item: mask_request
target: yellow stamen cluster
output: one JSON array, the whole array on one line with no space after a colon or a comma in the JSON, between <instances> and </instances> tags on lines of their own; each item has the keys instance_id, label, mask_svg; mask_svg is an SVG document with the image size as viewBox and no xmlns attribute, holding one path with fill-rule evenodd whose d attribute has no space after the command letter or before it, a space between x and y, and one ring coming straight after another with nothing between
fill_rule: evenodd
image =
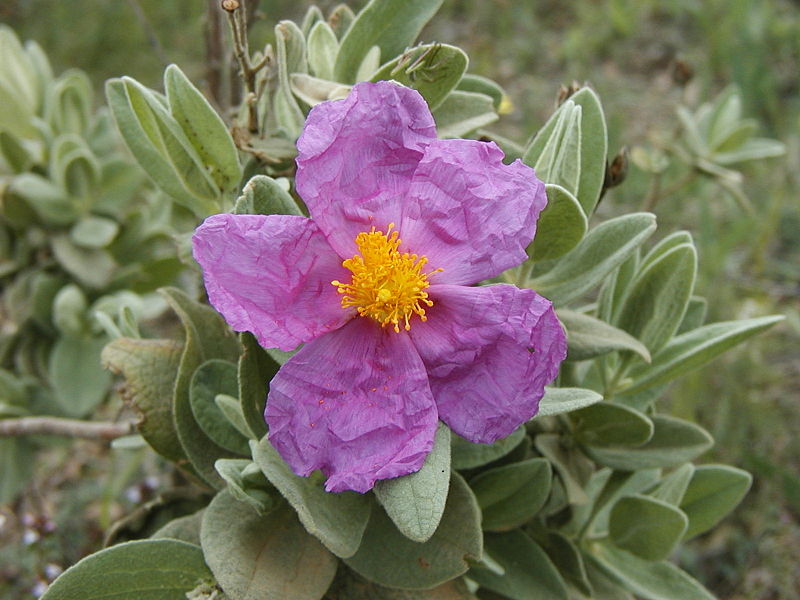
<instances>
[{"instance_id":1,"label":"yellow stamen cluster","mask_svg":"<svg viewBox=\"0 0 800 600\"><path fill-rule=\"evenodd\" d=\"M400 241L398 231L392 231L394 224L390 224L385 234L372 227L370 232L360 232L355 239L359 253L341 264L353 273L351 283L331 282L343 296L341 303L343 308L355 307L361 316L372 318L383 326L392 325L395 332L400 332L401 323L405 331L411 328L410 320L415 313L423 322L427 319L424 306L431 307L433 303L424 290L429 287L428 276L440 269L427 273L422 271L428 260L425 256L399 252Z\"/></svg>"}]
</instances>

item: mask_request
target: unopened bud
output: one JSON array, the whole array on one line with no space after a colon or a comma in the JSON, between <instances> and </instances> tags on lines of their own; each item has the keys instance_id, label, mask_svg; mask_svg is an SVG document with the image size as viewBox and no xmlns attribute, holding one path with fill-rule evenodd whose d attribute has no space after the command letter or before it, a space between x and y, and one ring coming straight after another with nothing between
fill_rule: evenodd
<instances>
[{"instance_id":1,"label":"unopened bud","mask_svg":"<svg viewBox=\"0 0 800 600\"><path fill-rule=\"evenodd\" d=\"M575 80L571 84L567 85L562 84L559 88L556 99L556 107L561 106L567 99L573 95L583 87L587 84L582 84Z\"/></svg>"},{"instance_id":2,"label":"unopened bud","mask_svg":"<svg viewBox=\"0 0 800 600\"><path fill-rule=\"evenodd\" d=\"M628 164L629 164L627 147L623 146L607 167L604 182L604 190L618 186L625 180L628 170Z\"/></svg>"},{"instance_id":3,"label":"unopened bud","mask_svg":"<svg viewBox=\"0 0 800 600\"><path fill-rule=\"evenodd\" d=\"M221 7L226 11L231 13L237 10L240 6L239 0L222 0Z\"/></svg>"},{"instance_id":4,"label":"unopened bud","mask_svg":"<svg viewBox=\"0 0 800 600\"><path fill-rule=\"evenodd\" d=\"M676 59L673 64L672 71L672 78L675 83L681 86L687 85L694 75L694 69L686 62L680 59Z\"/></svg>"}]
</instances>

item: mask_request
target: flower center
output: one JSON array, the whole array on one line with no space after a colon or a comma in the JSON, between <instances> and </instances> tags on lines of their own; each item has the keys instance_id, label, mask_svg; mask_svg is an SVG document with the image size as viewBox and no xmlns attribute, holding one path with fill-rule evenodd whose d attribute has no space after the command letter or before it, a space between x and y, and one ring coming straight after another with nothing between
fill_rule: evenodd
<instances>
[{"instance_id":1,"label":"flower center","mask_svg":"<svg viewBox=\"0 0 800 600\"><path fill-rule=\"evenodd\" d=\"M384 327L391 324L396 333L400 331L401 321L404 329L410 330L410 320L415 313L422 321L426 321L425 307L434 306L425 291L429 286L428 276L443 269L437 269L426 274L422 270L428 259L424 256L398 252L401 241L393 223L388 226L386 234L373 228L368 232L360 232L355 239L359 253L341 264L352 272L351 283L331 282L343 296L341 303L343 308L355 307L361 316L373 318Z\"/></svg>"}]
</instances>

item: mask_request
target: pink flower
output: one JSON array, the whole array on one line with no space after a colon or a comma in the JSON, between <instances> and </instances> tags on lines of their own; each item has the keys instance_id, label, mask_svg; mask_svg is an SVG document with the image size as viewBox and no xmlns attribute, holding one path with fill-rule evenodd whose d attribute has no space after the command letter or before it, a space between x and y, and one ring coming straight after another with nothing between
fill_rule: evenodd
<instances>
[{"instance_id":1,"label":"pink flower","mask_svg":"<svg viewBox=\"0 0 800 600\"><path fill-rule=\"evenodd\" d=\"M295 472L305 477L318 468L327 476L326 490L366 492L378 481L418 471L431 449L439 418L460 435L476 443L489 443L506 436L536 414L545 385L553 380L566 353L566 338L549 301L530 290L508 285L471 286L522 263L546 200L543 183L521 161L503 165L503 153L495 144L463 139L438 140L430 111L418 92L389 82L357 84L346 99L320 104L311 111L298 145L296 186L312 217L214 214L194 233L194 256L203 269L209 300L235 330L252 332L263 346L290 350L305 344L271 380L265 416L271 442Z\"/></svg>"}]
</instances>

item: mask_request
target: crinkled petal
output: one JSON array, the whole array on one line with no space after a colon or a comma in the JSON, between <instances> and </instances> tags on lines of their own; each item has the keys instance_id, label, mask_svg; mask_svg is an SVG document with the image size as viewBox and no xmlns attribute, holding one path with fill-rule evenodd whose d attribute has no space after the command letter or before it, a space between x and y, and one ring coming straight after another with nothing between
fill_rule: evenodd
<instances>
[{"instance_id":1,"label":"crinkled petal","mask_svg":"<svg viewBox=\"0 0 800 600\"><path fill-rule=\"evenodd\" d=\"M437 414L424 366L407 334L395 332L365 318L356 318L344 327L305 346L283 366L271 382L265 415L270 431L270 440L295 473L304 476L319 468L328 478L325 488L329 491L354 490L363 493L372 488L376 480L396 477L418 471L432 447L437 424Z\"/></svg>"},{"instance_id":2,"label":"crinkled petal","mask_svg":"<svg viewBox=\"0 0 800 600\"><path fill-rule=\"evenodd\" d=\"M533 291L503 284L481 287L439 285L430 287L430 295L435 305L429 309L427 322L413 325L410 334L426 366L440 418L458 434L476 443L491 443L509 434L536 414L544 389L556 376L567 349L566 338L550 302Z\"/></svg>"},{"instance_id":3,"label":"crinkled petal","mask_svg":"<svg viewBox=\"0 0 800 600\"><path fill-rule=\"evenodd\" d=\"M309 219L297 216L279 215L245 215L219 214L208 217L193 235L193 253L203 272L210 303L220 312L235 331L251 331L263 347L276 347L286 351L342 326L355 312L342 309L340 295L330 282L350 275L317 226Z\"/></svg>"},{"instance_id":4,"label":"crinkled petal","mask_svg":"<svg viewBox=\"0 0 800 600\"><path fill-rule=\"evenodd\" d=\"M538 216L547 203L544 185L535 175L533 170L518 160L509 165L502 164L504 154L496 144L462 139L433 141L428 147L414 174L399 231L404 250L429 257L429 267L445 269L435 277L435 283L470 284L495 276L527 259L526 248L534 237Z\"/></svg>"},{"instance_id":5,"label":"crinkled petal","mask_svg":"<svg viewBox=\"0 0 800 600\"><path fill-rule=\"evenodd\" d=\"M322 103L312 109L298 143L296 186L310 213L342 258L349 258L356 253L355 238L359 232L369 231L372 225L383 232L390 222L399 223L402 203L411 181L412 176L426 145L436 138L434 122L427 105L417 91L388 82L370 83L357 84L345 99Z\"/></svg>"}]
</instances>

